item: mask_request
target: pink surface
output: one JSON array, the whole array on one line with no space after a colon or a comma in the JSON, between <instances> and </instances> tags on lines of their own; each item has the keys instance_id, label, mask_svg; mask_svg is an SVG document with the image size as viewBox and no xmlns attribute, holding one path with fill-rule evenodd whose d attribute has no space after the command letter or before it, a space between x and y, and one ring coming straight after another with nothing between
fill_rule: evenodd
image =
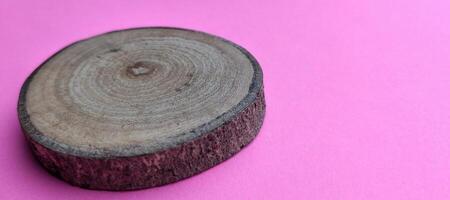
<instances>
[{"instance_id":1,"label":"pink surface","mask_svg":"<svg viewBox=\"0 0 450 200\"><path fill-rule=\"evenodd\" d=\"M0 84L1 88L0 109L0 199L242 199L450 199L450 1L410 0L343 0L258 1L132 1L85 1L75 0L34 1L0 0ZM30 72L53 53L76 40L115 29L156 25L181 27L201 30L227 38L247 48L259 61L264 71L267 111L265 123L259 136L251 145L236 156L220 165L199 175L177 183L157 188L130 192L115 192L93 191L73 187L47 174L33 158L20 131L15 108L20 86Z\"/></svg>"}]
</instances>

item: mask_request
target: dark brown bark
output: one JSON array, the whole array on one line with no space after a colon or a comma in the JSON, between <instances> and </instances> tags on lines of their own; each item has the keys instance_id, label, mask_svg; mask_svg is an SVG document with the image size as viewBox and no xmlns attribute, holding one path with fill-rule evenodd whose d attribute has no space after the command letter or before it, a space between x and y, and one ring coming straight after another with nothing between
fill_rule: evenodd
<instances>
[{"instance_id":1,"label":"dark brown bark","mask_svg":"<svg viewBox=\"0 0 450 200\"><path fill-rule=\"evenodd\" d=\"M193 141L187 143L170 149L159 152L141 156L108 159L90 158L79 157L61 153L49 149L27 137L28 140L36 157L45 168L52 174L74 185L90 189L113 190L130 190L158 186L174 182L192 176L210 168L229 158L238 152L252 141L256 136L263 122L265 111L264 92L261 90L254 102L230 121Z\"/></svg>"}]
</instances>

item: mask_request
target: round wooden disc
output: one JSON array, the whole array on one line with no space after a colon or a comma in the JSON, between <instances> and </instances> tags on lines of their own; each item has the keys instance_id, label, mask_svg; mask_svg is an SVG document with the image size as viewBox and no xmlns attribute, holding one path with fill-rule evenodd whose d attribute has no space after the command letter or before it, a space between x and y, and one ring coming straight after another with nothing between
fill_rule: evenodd
<instances>
[{"instance_id":1,"label":"round wooden disc","mask_svg":"<svg viewBox=\"0 0 450 200\"><path fill-rule=\"evenodd\" d=\"M18 108L20 123L35 155L47 170L71 184L92 189L127 190L156 186L169 183L191 176L207 169L230 157L252 141L261 127L265 110L261 69L254 58L244 49L228 41L202 32L173 28L154 27L124 30L107 33L74 43L55 54L30 75L21 89Z\"/></svg>"}]
</instances>

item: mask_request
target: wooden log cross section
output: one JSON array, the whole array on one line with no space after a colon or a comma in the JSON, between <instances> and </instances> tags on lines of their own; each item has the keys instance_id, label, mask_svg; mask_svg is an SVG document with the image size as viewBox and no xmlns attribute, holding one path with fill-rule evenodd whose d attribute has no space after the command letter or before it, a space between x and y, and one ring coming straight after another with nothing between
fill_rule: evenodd
<instances>
[{"instance_id":1,"label":"wooden log cross section","mask_svg":"<svg viewBox=\"0 0 450 200\"><path fill-rule=\"evenodd\" d=\"M201 32L175 28L153 27L115 31L77 42L61 50L46 61L28 77L21 89L18 106L20 124L33 152L41 164L52 174L71 184L85 188L105 190L130 190L157 186L177 181L194 175L215 166L238 152L253 140L262 125L265 112L262 71L258 63L250 53L232 42Z\"/></svg>"}]
</instances>

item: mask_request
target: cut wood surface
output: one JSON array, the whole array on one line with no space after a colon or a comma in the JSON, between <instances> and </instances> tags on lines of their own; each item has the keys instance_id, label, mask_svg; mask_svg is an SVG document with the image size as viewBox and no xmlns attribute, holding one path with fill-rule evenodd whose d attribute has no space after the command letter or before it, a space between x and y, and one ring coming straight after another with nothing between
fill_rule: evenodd
<instances>
[{"instance_id":1,"label":"cut wood surface","mask_svg":"<svg viewBox=\"0 0 450 200\"><path fill-rule=\"evenodd\" d=\"M196 31L174 28L155 27L123 30L107 33L74 43L60 51L45 62L28 77L21 90L18 108L20 123L36 157L49 172L70 183L85 188L109 190L131 190L167 184L199 173L223 161L238 152L256 136L263 122L265 107L261 69L256 61L247 51L235 44L215 36Z\"/></svg>"}]
</instances>

